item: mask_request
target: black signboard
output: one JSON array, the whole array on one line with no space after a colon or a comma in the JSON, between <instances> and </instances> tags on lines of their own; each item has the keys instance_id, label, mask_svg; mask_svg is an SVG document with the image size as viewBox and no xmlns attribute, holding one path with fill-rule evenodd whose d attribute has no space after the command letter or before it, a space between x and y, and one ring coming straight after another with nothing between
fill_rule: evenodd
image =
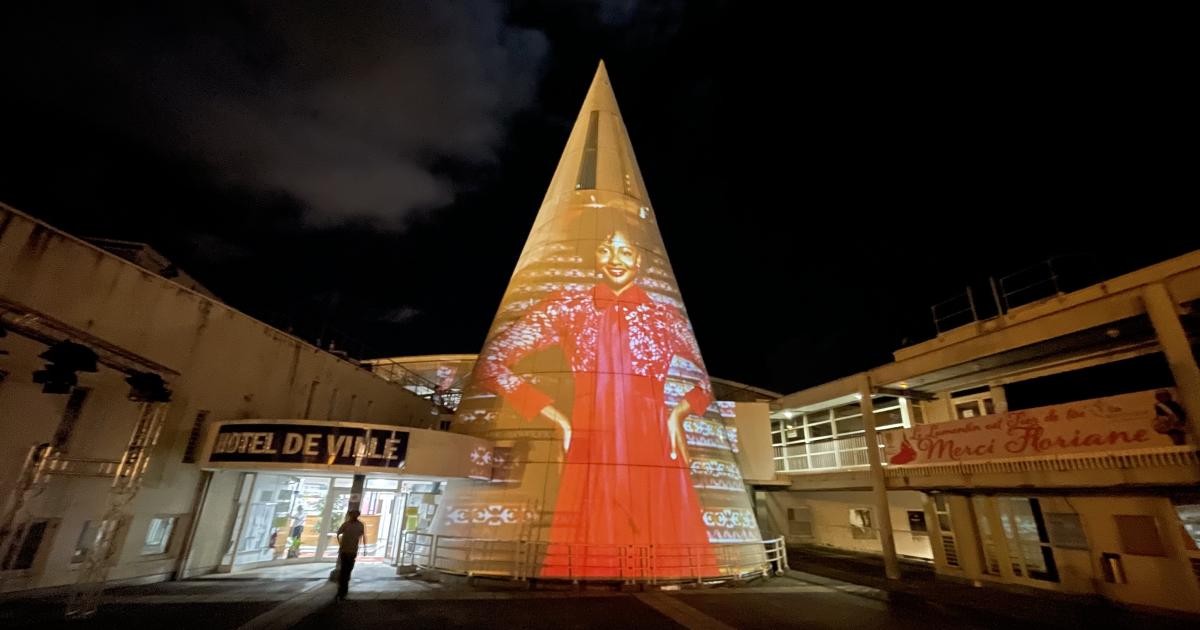
<instances>
[{"instance_id":1,"label":"black signboard","mask_svg":"<svg viewBox=\"0 0 1200 630\"><path fill-rule=\"evenodd\" d=\"M288 463L403 468L410 434L406 430L331 425L246 423L220 425L209 458L209 462Z\"/></svg>"}]
</instances>

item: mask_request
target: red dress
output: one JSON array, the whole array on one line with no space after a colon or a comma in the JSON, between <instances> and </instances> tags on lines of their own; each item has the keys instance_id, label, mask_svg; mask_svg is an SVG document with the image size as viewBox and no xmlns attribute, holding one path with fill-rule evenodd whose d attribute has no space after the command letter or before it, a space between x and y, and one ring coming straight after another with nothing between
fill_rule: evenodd
<instances>
[{"instance_id":1,"label":"red dress","mask_svg":"<svg viewBox=\"0 0 1200 630\"><path fill-rule=\"evenodd\" d=\"M574 375L574 400L570 414L572 440L564 461L542 576L619 577L621 563L614 557L628 545L654 545L655 562L632 559L625 566L655 566L646 574L660 577L716 574L700 504L683 453L672 459L664 385L672 359L678 355L704 370L690 325L675 307L654 302L635 284L618 296L604 283L589 291L554 294L532 308L522 319L494 337L478 363L477 383L498 394L526 419L535 418L553 399L513 372L513 365L529 354L558 344ZM685 395L693 414L702 415L713 399L707 377Z\"/></svg>"}]
</instances>

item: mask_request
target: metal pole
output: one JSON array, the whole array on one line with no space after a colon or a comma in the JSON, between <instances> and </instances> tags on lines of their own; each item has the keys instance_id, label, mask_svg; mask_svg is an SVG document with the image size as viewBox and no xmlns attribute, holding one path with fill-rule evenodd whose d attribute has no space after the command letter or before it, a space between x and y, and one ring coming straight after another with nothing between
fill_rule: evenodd
<instances>
[{"instance_id":1,"label":"metal pole","mask_svg":"<svg viewBox=\"0 0 1200 630\"><path fill-rule=\"evenodd\" d=\"M994 277L989 277L989 281L994 302L996 306L998 315L1002 315L1006 313L1003 308L997 283Z\"/></svg>"}]
</instances>

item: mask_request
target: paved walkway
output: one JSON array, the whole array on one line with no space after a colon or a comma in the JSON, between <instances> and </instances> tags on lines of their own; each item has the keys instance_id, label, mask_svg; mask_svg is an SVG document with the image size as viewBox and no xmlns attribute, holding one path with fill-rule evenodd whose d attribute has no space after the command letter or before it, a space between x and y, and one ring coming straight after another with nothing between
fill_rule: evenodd
<instances>
[{"instance_id":1,"label":"paved walkway","mask_svg":"<svg viewBox=\"0 0 1200 630\"><path fill-rule=\"evenodd\" d=\"M702 588L627 591L612 585L575 589L565 585L547 585L530 591L524 584L493 581L403 579L391 566L364 563L356 567L349 601L334 603L335 585L327 579L333 565L319 562L149 585L110 588L93 620L68 622L63 620L63 595L0 600L0 628L92 628L111 627L219 630L230 629L261 630L292 627L319 630L342 627L358 630L406 628L592 628L610 630L614 627L727 629L732 628L894 628L927 630L931 625L961 628L1010 628L1018 617L986 608L947 604L908 593L800 571L767 580ZM1020 600L1019 605L1042 613L1020 616L1022 627L1063 627L1052 600ZM1171 627L1172 620L1159 620L1152 627Z\"/></svg>"},{"instance_id":2,"label":"paved walkway","mask_svg":"<svg viewBox=\"0 0 1200 630\"><path fill-rule=\"evenodd\" d=\"M902 581L893 581L885 579L881 556L812 546L789 548L789 564L815 582L825 579L832 584L858 584L885 593L893 603L903 598L919 599L929 604L971 611L997 618L1005 618L1024 624L1044 624L1062 627L1143 628L1200 628L1200 617L1166 611L1159 614L1122 607L1096 595L1078 595L1016 585L992 584L977 587L966 581L937 576L931 564L915 562L901 562Z\"/></svg>"}]
</instances>

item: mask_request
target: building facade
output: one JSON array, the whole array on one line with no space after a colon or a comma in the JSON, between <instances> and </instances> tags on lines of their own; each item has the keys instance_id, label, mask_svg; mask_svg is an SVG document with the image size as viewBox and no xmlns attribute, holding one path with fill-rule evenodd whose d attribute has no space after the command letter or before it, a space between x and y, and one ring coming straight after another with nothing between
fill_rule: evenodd
<instances>
[{"instance_id":1,"label":"building facade","mask_svg":"<svg viewBox=\"0 0 1200 630\"><path fill-rule=\"evenodd\" d=\"M939 575L979 584L1006 583L1071 593L1096 594L1126 604L1200 613L1200 511L1196 421L1200 408L1200 376L1196 364L1196 301L1200 296L1200 251L1091 286L1005 309L1004 314L947 331L933 340L898 351L892 364L785 396L772 403L773 466L784 487L761 485L757 497L772 526L792 543L883 554L895 574L898 556L932 564ZM866 446L873 441L879 445L874 463Z\"/></svg>"},{"instance_id":2,"label":"building facade","mask_svg":"<svg viewBox=\"0 0 1200 630\"><path fill-rule=\"evenodd\" d=\"M206 466L204 433L218 421L257 419L370 423L427 430L438 425L438 409L427 399L360 366L255 320L212 298L5 206L0 206L0 423L6 439L0 442L0 496L3 500L3 551L0 581L5 591L57 586L78 582L98 541L109 546L108 580L163 579L222 569L284 543L283 524L245 525L269 487L274 499L303 494L310 507L338 502L327 497L309 500L319 486L331 492L352 477L348 471L293 469L288 477L271 480L246 464L241 470ZM155 420L156 439L141 438L144 467L128 487L113 493L116 470L132 451L135 430L143 420ZM169 394L168 402L134 402L129 397L160 399L162 392L140 392L127 380L136 375L151 375ZM327 510L308 518L310 532L332 517ZM399 492L400 475L391 474L387 482ZM146 416L148 406L161 418Z\"/></svg>"}]
</instances>

